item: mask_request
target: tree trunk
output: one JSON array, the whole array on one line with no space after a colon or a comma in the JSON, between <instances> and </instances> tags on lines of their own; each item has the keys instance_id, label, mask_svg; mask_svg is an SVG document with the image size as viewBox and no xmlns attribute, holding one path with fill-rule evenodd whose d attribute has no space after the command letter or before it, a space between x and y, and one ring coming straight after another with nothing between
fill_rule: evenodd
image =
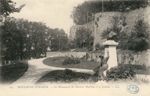
<instances>
[{"instance_id":1,"label":"tree trunk","mask_svg":"<svg viewBox=\"0 0 150 96\"><path fill-rule=\"evenodd\" d=\"M2 41L1 43L2 35L2 22L0 20L0 66L2 66L2 51L1 53L2 49ZM0 18L2 15L0 11L0 13Z\"/></svg>"},{"instance_id":2,"label":"tree trunk","mask_svg":"<svg viewBox=\"0 0 150 96\"><path fill-rule=\"evenodd\" d=\"M1 42L1 38L2 30L0 25L0 66L2 66L2 60L1 56L2 58L1 53L1 46L2 48L1 44L2 46Z\"/></svg>"}]
</instances>

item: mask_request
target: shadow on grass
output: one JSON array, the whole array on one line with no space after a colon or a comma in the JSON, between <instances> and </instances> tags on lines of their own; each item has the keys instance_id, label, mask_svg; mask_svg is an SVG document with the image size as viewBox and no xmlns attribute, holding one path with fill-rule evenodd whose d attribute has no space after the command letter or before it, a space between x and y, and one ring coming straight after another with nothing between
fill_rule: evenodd
<instances>
[{"instance_id":1,"label":"shadow on grass","mask_svg":"<svg viewBox=\"0 0 150 96\"><path fill-rule=\"evenodd\" d=\"M1 81L0 82L4 84L10 84L14 82L22 76L23 76L26 71L27 71L28 67L28 63L26 62L17 62L14 64L1 66L0 68L1 76Z\"/></svg>"},{"instance_id":2,"label":"shadow on grass","mask_svg":"<svg viewBox=\"0 0 150 96\"><path fill-rule=\"evenodd\" d=\"M74 82L85 82L83 81L96 82L97 80L97 76L88 74L86 73L74 72L68 69L64 70L60 70L52 71L48 73L44 76L40 78L37 82L37 83L48 82L67 82L65 83Z\"/></svg>"}]
</instances>

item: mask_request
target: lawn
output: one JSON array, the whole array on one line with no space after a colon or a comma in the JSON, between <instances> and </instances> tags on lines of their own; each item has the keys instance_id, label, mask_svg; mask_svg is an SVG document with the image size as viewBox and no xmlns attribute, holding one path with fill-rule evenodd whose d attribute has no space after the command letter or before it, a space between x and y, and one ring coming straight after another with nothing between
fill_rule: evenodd
<instances>
[{"instance_id":1,"label":"lawn","mask_svg":"<svg viewBox=\"0 0 150 96\"><path fill-rule=\"evenodd\" d=\"M52 71L48 73L42 77L37 81L37 83L48 82L68 82L66 83L73 82L86 82L84 81L91 82L96 82L97 80L97 76L84 73L76 72L74 72L70 70L66 69L67 70L58 70Z\"/></svg>"},{"instance_id":2,"label":"lawn","mask_svg":"<svg viewBox=\"0 0 150 96\"><path fill-rule=\"evenodd\" d=\"M93 70L95 68L99 65L97 62L91 61L81 60L83 59L79 60L82 61L78 64L70 64L64 65L63 62L64 61L66 57L52 57L45 59L43 62L44 64L55 67L68 68L74 68L85 69L89 69Z\"/></svg>"},{"instance_id":3,"label":"lawn","mask_svg":"<svg viewBox=\"0 0 150 96\"><path fill-rule=\"evenodd\" d=\"M27 62L17 62L14 64L1 66L0 68L1 76L1 83L6 84L4 83L8 83L9 84L14 82L22 76L23 76L23 74L27 71L28 67L28 66Z\"/></svg>"},{"instance_id":4,"label":"lawn","mask_svg":"<svg viewBox=\"0 0 150 96\"><path fill-rule=\"evenodd\" d=\"M87 69L93 70L97 67L98 67L99 64L97 62L84 60L85 59L81 59L77 58L81 61L79 63L75 64L71 63L73 64L63 64L64 60L67 60L65 59L69 57L51 57L46 59L42 62L45 64L50 66L57 67L66 68L66 70L58 70L52 71L48 73L42 77L37 81L37 83L46 82L68 82L66 83L71 82L83 82L87 81L89 82L93 82L97 81L97 75L95 74L93 75L85 73L77 72L75 72L71 70L67 69L68 68L72 68Z\"/></svg>"}]
</instances>

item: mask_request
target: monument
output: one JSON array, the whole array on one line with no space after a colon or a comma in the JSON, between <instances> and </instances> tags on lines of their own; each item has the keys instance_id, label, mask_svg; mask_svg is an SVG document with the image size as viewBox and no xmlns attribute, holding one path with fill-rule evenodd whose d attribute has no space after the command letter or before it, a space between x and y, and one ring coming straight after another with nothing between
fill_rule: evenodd
<instances>
[{"instance_id":1,"label":"monument","mask_svg":"<svg viewBox=\"0 0 150 96\"><path fill-rule=\"evenodd\" d=\"M105 49L104 50L104 55L105 59L107 57L109 57L107 64L108 64L108 70L113 67L118 66L117 57L117 53L116 48L118 45L118 43L117 42L113 40L116 36L115 32L110 32L108 38L106 39L108 40L103 43Z\"/></svg>"},{"instance_id":2,"label":"monument","mask_svg":"<svg viewBox=\"0 0 150 96\"><path fill-rule=\"evenodd\" d=\"M108 66L108 70L113 67L118 66L117 57L117 53L116 48L118 45L118 43L113 40L108 40L102 44L105 46L104 55L104 57L108 57L109 55L108 63L107 61Z\"/></svg>"}]
</instances>

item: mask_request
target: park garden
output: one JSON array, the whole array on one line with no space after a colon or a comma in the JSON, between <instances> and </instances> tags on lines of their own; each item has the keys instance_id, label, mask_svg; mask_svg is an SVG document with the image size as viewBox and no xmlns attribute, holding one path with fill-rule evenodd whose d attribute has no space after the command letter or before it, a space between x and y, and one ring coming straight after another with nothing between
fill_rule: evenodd
<instances>
[{"instance_id":1,"label":"park garden","mask_svg":"<svg viewBox=\"0 0 150 96\"><path fill-rule=\"evenodd\" d=\"M44 23L40 22L35 22L24 19L18 19L10 16L10 14L16 12L20 12L25 6L24 4L19 7L16 7L16 3L10 0L0 0L0 19L1 17L0 26L0 38L1 36L0 45L0 64L1 78L2 83L13 83L19 80L26 80L34 78L34 75L37 80L31 83L52 82L96 82L103 79L99 79L100 64L104 61L99 57L106 54L105 51L108 46L109 45L97 44L94 47L95 37L93 32L87 28L80 28L76 31L74 40L69 40L67 33L63 29L57 28L51 28ZM129 34L124 30L126 26L130 26L126 21L126 16L122 15L118 16L113 16L111 21L112 27L105 29L99 37L107 41L112 40L118 44L114 46L118 50L125 51L123 50L131 51L132 54L128 57L134 57L131 59L127 60L127 63L115 60L118 62L118 65L107 70L106 71L105 78L102 80L109 81L113 81L126 80L137 81L136 74L145 74L149 75L149 71L146 64L130 64L137 59L134 55L135 54L149 50L149 39L150 41L149 32L149 27L147 23L145 23L143 18L137 19ZM82 25L93 21L96 27L98 23L94 21L93 15L91 14L96 14L98 12L108 12L113 11L122 12L126 12L140 8L144 8L148 5L146 1L131 2L132 4L126 1L125 1L120 4L120 2L105 2L105 7L100 4L103 2L85 2L82 4L75 7L72 14L72 18L75 24ZM120 58L123 61L121 55L117 55L116 58ZM110 36L111 33L116 35ZM150 81L144 80L145 83ZM125 55L130 53L128 51ZM107 7L113 5L113 7ZM86 19L88 15L88 20ZM118 5L120 5L118 9ZM104 62L107 63L107 61Z\"/></svg>"}]
</instances>

